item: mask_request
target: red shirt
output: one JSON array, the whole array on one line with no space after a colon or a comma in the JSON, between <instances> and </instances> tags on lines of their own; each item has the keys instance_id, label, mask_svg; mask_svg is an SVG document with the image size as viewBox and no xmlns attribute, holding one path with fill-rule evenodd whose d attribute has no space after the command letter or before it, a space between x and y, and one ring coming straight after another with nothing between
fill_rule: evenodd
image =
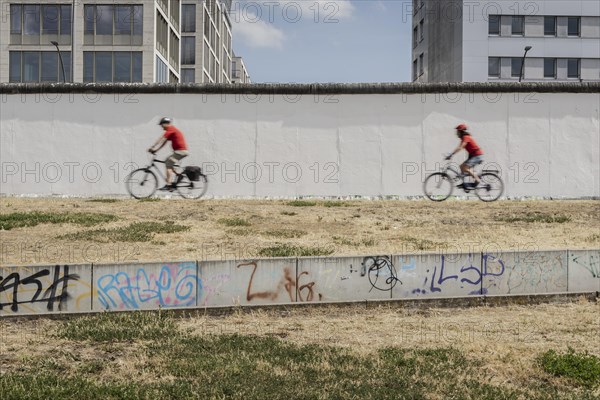
<instances>
[{"instance_id":1,"label":"red shirt","mask_svg":"<svg viewBox=\"0 0 600 400\"><path fill-rule=\"evenodd\" d=\"M471 157L483 155L483 151L481 149L470 135L464 135L462 139L462 143L465 143L465 149L468 153L470 158Z\"/></svg>"},{"instance_id":2,"label":"red shirt","mask_svg":"<svg viewBox=\"0 0 600 400\"><path fill-rule=\"evenodd\" d=\"M172 147L174 151L181 150L188 150L183 134L178 129L173 126L168 126L164 134L164 138L171 141Z\"/></svg>"}]
</instances>

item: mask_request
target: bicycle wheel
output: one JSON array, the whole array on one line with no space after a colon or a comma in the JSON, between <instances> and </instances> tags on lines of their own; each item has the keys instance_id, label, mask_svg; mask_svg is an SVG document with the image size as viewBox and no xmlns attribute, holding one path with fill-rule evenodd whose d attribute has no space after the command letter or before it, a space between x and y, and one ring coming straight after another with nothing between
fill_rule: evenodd
<instances>
[{"instance_id":1,"label":"bicycle wheel","mask_svg":"<svg viewBox=\"0 0 600 400\"><path fill-rule=\"evenodd\" d=\"M206 193L208 185L207 177L205 175L201 175L198 181L191 181L187 176L183 175L180 181L177 185L177 190L181 196L187 199L197 199L201 197Z\"/></svg>"},{"instance_id":2,"label":"bicycle wheel","mask_svg":"<svg viewBox=\"0 0 600 400\"><path fill-rule=\"evenodd\" d=\"M425 195L432 201L443 201L447 199L452 193L454 188L453 181L447 174L441 172L437 172L432 174L428 176L424 182L423 187Z\"/></svg>"},{"instance_id":3,"label":"bicycle wheel","mask_svg":"<svg viewBox=\"0 0 600 400\"><path fill-rule=\"evenodd\" d=\"M134 198L139 199L151 197L157 189L158 184L158 180L155 174L150 170L145 168L141 168L131 172L126 178L125 182L128 193Z\"/></svg>"},{"instance_id":4,"label":"bicycle wheel","mask_svg":"<svg viewBox=\"0 0 600 400\"><path fill-rule=\"evenodd\" d=\"M499 176L493 173L484 173L479 176L481 181L477 188L475 188L475 193L479 199L485 202L491 202L496 200L502 196L504 188L504 184Z\"/></svg>"}]
</instances>

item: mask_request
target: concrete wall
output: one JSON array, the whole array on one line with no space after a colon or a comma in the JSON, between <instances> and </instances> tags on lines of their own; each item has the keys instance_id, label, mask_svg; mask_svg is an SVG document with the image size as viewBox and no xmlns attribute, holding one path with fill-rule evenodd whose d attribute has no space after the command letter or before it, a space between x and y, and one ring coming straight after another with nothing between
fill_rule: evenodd
<instances>
[{"instance_id":1,"label":"concrete wall","mask_svg":"<svg viewBox=\"0 0 600 400\"><path fill-rule=\"evenodd\" d=\"M422 88L386 93L388 85L374 93L343 94L334 92L305 94L258 91L221 94L199 93L126 93L127 86L121 92L101 93L83 90L76 93L16 93L0 88L0 193L4 195L71 195L76 196L127 195L123 181L131 170L149 162L146 150L162 133L156 122L163 115L171 116L186 136L191 152L183 164L202 165L209 176L208 197L270 197L333 196L402 197L422 195L422 183L426 175L439 169L444 154L459 143L452 128L465 121L485 153L486 166L501 170L507 196L582 197L600 196L600 89L595 84L562 86L563 92L546 93L552 86L478 86L478 93L459 85L460 90L432 93ZM466 156L461 154L454 158L460 163ZM164 149L159 156L166 157L170 153Z\"/></svg>"},{"instance_id":2,"label":"concrete wall","mask_svg":"<svg viewBox=\"0 0 600 400\"><path fill-rule=\"evenodd\" d=\"M355 257L331 257L209 261L126 264L106 264L0 267L0 316L59 313L118 311L167 308L198 308L222 306L416 299L600 292L600 249L588 250L454 254L374 255Z\"/></svg>"}]
</instances>

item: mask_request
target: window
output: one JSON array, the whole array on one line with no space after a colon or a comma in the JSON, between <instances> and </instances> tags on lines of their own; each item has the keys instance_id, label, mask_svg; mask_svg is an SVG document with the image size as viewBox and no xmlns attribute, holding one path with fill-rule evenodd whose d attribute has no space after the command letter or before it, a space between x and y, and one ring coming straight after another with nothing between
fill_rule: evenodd
<instances>
[{"instance_id":1,"label":"window","mask_svg":"<svg viewBox=\"0 0 600 400\"><path fill-rule=\"evenodd\" d=\"M84 63L83 67L84 75L84 82L142 82L142 52L84 52Z\"/></svg>"},{"instance_id":2,"label":"window","mask_svg":"<svg viewBox=\"0 0 600 400\"><path fill-rule=\"evenodd\" d=\"M419 41L423 41L424 39L424 19L420 21L419 26L420 32Z\"/></svg>"},{"instance_id":3,"label":"window","mask_svg":"<svg viewBox=\"0 0 600 400\"><path fill-rule=\"evenodd\" d=\"M488 76L496 78L500 77L500 58L498 57L490 57L488 60Z\"/></svg>"},{"instance_id":4,"label":"window","mask_svg":"<svg viewBox=\"0 0 600 400\"><path fill-rule=\"evenodd\" d=\"M522 16L513 16L512 19L512 29L511 33L512 35L523 36L524 34L524 17Z\"/></svg>"},{"instance_id":5,"label":"window","mask_svg":"<svg viewBox=\"0 0 600 400\"><path fill-rule=\"evenodd\" d=\"M522 58L518 57L520 58L512 58L511 61L511 76L514 77L520 77L521 75Z\"/></svg>"},{"instance_id":6,"label":"window","mask_svg":"<svg viewBox=\"0 0 600 400\"><path fill-rule=\"evenodd\" d=\"M174 26L177 30L179 29L180 17L180 0L170 0L170 7L169 16L170 20Z\"/></svg>"},{"instance_id":7,"label":"window","mask_svg":"<svg viewBox=\"0 0 600 400\"><path fill-rule=\"evenodd\" d=\"M63 82L62 70L59 57L57 51L9 51L9 82ZM71 52L61 52L66 80L70 81Z\"/></svg>"},{"instance_id":8,"label":"window","mask_svg":"<svg viewBox=\"0 0 600 400\"><path fill-rule=\"evenodd\" d=\"M156 48L164 58L168 57L167 51L168 47L169 28L167 21L163 17L161 13L157 9L156 15L157 19L156 20Z\"/></svg>"},{"instance_id":9,"label":"window","mask_svg":"<svg viewBox=\"0 0 600 400\"><path fill-rule=\"evenodd\" d=\"M196 32L196 4L182 4L182 32Z\"/></svg>"},{"instance_id":10,"label":"window","mask_svg":"<svg viewBox=\"0 0 600 400\"><path fill-rule=\"evenodd\" d=\"M52 5L26 4L24 5L10 4L10 44L25 44L23 45L36 44L51 45L50 41L56 41L60 44L71 44L71 24L72 22L70 5Z\"/></svg>"},{"instance_id":11,"label":"window","mask_svg":"<svg viewBox=\"0 0 600 400\"><path fill-rule=\"evenodd\" d=\"M489 35L500 35L500 16L498 15L490 15L489 18L489 24L488 31Z\"/></svg>"},{"instance_id":12,"label":"window","mask_svg":"<svg viewBox=\"0 0 600 400\"><path fill-rule=\"evenodd\" d=\"M554 58L544 58L544 78L556 78L556 59Z\"/></svg>"},{"instance_id":13,"label":"window","mask_svg":"<svg viewBox=\"0 0 600 400\"><path fill-rule=\"evenodd\" d=\"M192 36L188 37L185 36L181 38L182 42L181 47L182 54L182 58L181 63L184 64L195 64L195 37Z\"/></svg>"},{"instance_id":14,"label":"window","mask_svg":"<svg viewBox=\"0 0 600 400\"><path fill-rule=\"evenodd\" d=\"M413 30L413 48L416 48L418 43L418 27L416 26Z\"/></svg>"},{"instance_id":15,"label":"window","mask_svg":"<svg viewBox=\"0 0 600 400\"><path fill-rule=\"evenodd\" d=\"M424 53L420 54L419 59L420 68L419 69L419 75L422 75L424 72Z\"/></svg>"},{"instance_id":16,"label":"window","mask_svg":"<svg viewBox=\"0 0 600 400\"><path fill-rule=\"evenodd\" d=\"M545 16L544 19L544 35L549 36L556 36L556 17L549 16Z\"/></svg>"},{"instance_id":17,"label":"window","mask_svg":"<svg viewBox=\"0 0 600 400\"><path fill-rule=\"evenodd\" d=\"M572 36L579 37L580 35L580 17L568 17L568 36Z\"/></svg>"},{"instance_id":18,"label":"window","mask_svg":"<svg viewBox=\"0 0 600 400\"><path fill-rule=\"evenodd\" d=\"M182 69L181 70L181 79L182 83L195 83L195 69L193 68L184 68Z\"/></svg>"},{"instance_id":19,"label":"window","mask_svg":"<svg viewBox=\"0 0 600 400\"><path fill-rule=\"evenodd\" d=\"M418 76L418 60L415 59L413 62L413 81L416 81Z\"/></svg>"},{"instance_id":20,"label":"window","mask_svg":"<svg viewBox=\"0 0 600 400\"><path fill-rule=\"evenodd\" d=\"M143 16L143 6L139 5L84 5L84 45L141 45L143 32L142 26Z\"/></svg>"},{"instance_id":21,"label":"window","mask_svg":"<svg viewBox=\"0 0 600 400\"><path fill-rule=\"evenodd\" d=\"M156 74L155 81L159 83L164 83L168 82L168 68L167 66L162 60L159 56L156 56Z\"/></svg>"},{"instance_id":22,"label":"window","mask_svg":"<svg viewBox=\"0 0 600 400\"><path fill-rule=\"evenodd\" d=\"M579 78L580 76L580 60L578 59L568 59L567 62L567 77L570 78Z\"/></svg>"},{"instance_id":23,"label":"window","mask_svg":"<svg viewBox=\"0 0 600 400\"><path fill-rule=\"evenodd\" d=\"M170 65L174 67L177 71L179 69L180 55L180 40L172 30L169 30L170 34L169 53L169 61Z\"/></svg>"}]
</instances>

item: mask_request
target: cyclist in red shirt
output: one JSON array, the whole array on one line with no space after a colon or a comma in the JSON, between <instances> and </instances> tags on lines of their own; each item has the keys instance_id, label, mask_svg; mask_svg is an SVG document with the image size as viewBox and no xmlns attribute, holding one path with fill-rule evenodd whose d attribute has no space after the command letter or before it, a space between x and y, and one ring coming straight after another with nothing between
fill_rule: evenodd
<instances>
[{"instance_id":1,"label":"cyclist in red shirt","mask_svg":"<svg viewBox=\"0 0 600 400\"><path fill-rule=\"evenodd\" d=\"M172 125L172 118L164 117L160 120L159 125L164 129L164 134L156 141L154 145L149 148L148 151L154 154L164 146L168 140L170 141L172 146L173 152L165 161L166 169L166 185L158 190L168 191L172 191L176 188L173 184L174 166L179 161L189 155L186 142L182 132Z\"/></svg>"},{"instance_id":2,"label":"cyclist in red shirt","mask_svg":"<svg viewBox=\"0 0 600 400\"><path fill-rule=\"evenodd\" d=\"M475 166L483 162L483 157L482 159L483 152L472 137L468 131L468 127L464 124L460 124L455 128L457 135L461 140L461 142L455 150L446 157L446 160L450 160L453 155L464 149L468 152L468 157L466 161L459 166L463 174L467 174L474 178L474 184L465 183L466 187L470 185L474 187L478 186L480 182L479 177L472 170Z\"/></svg>"}]
</instances>

